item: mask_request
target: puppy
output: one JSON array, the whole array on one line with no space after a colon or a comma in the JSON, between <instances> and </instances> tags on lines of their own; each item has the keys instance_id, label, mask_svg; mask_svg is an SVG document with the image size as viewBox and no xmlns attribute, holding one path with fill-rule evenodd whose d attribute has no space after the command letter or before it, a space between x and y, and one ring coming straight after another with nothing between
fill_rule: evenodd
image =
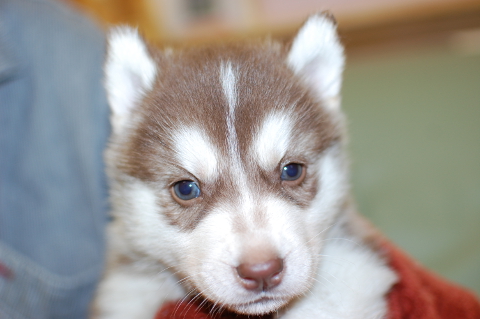
<instances>
[{"instance_id":1,"label":"puppy","mask_svg":"<svg viewBox=\"0 0 480 319\"><path fill-rule=\"evenodd\" d=\"M372 238L374 232L355 211L349 192L348 163L345 152L344 122L340 107L340 93L344 56L333 19L327 13L311 16L288 45L270 40L176 50L157 50L144 43L134 30L120 27L110 34L106 73L106 87L111 108L112 138L106 154L114 219L109 227L109 254L107 271L100 285L95 302L95 318L151 319L164 302L172 300L202 300L210 302L216 310L226 309L241 314L253 315L273 313L275 318L289 319L322 318L383 318L387 311L385 296L397 278L385 263Z\"/></svg>"}]
</instances>

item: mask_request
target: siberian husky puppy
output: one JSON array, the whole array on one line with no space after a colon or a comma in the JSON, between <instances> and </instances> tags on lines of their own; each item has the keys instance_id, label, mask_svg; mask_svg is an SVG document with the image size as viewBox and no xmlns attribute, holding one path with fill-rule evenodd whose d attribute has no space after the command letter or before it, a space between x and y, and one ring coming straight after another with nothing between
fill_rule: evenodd
<instances>
[{"instance_id":1,"label":"siberian husky puppy","mask_svg":"<svg viewBox=\"0 0 480 319\"><path fill-rule=\"evenodd\" d=\"M340 93L344 56L333 19L327 13L310 17L290 43L283 44L271 41L210 46L178 50L157 50L144 43L134 30L120 27L110 34L106 71L106 86L112 113L111 120L113 131L106 157L110 181L113 220L109 228L109 256L106 274L100 285L95 304L97 318L151 319L164 302L172 300L207 300L216 308L249 315L273 313L275 318L289 319L322 318L383 318L387 310L385 295L396 280L395 274L386 264L371 238L372 230L356 213L349 193L348 166L345 151L344 123L340 107Z\"/></svg>"}]
</instances>

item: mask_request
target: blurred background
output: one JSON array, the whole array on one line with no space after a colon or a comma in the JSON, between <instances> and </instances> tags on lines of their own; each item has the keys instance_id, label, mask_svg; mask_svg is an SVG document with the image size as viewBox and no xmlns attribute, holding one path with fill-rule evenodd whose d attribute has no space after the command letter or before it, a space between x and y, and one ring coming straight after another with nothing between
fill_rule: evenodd
<instances>
[{"instance_id":1,"label":"blurred background","mask_svg":"<svg viewBox=\"0 0 480 319\"><path fill-rule=\"evenodd\" d=\"M343 106L349 120L353 187L360 211L374 222L387 236L426 266L447 277L480 293L480 1L464 0L64 0L85 10L106 27L119 23L137 26L147 39L159 45L182 43L212 42L227 39L269 35L283 39L290 38L308 15L318 11L329 10L337 17L342 40L346 47L347 63L343 93Z\"/></svg>"}]
</instances>

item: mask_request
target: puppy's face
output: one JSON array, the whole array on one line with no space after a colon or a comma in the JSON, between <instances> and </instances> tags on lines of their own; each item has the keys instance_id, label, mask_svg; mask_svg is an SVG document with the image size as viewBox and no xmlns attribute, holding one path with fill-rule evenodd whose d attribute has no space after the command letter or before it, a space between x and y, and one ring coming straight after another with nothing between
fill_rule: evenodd
<instances>
[{"instance_id":1,"label":"puppy's face","mask_svg":"<svg viewBox=\"0 0 480 319\"><path fill-rule=\"evenodd\" d=\"M173 269L192 295L199 293L214 303L241 313L258 314L274 311L296 297L305 293L313 283L324 239L335 219L346 193L345 175L336 102L343 60L333 24L326 16L315 16L301 29L289 50L273 42L169 52L148 52L142 41L130 30L122 29L112 35L106 70L114 133L108 155L108 162L113 184L112 196L116 217L121 219L132 248L154 262L158 261ZM336 62L339 66L331 72L327 69ZM313 53L310 41L318 42Z\"/></svg>"}]
</instances>

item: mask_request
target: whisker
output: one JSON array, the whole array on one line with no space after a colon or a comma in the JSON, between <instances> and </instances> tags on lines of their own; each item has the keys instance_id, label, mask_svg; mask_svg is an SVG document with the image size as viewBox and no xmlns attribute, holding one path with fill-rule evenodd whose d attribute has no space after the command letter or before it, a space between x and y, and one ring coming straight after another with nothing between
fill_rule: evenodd
<instances>
[{"instance_id":1,"label":"whisker","mask_svg":"<svg viewBox=\"0 0 480 319\"><path fill-rule=\"evenodd\" d=\"M335 260L339 260L339 261L335 263L339 265L346 264L353 266L356 264L353 261L340 256L335 256L323 254L318 254L318 256L328 258L329 263L330 261L334 262Z\"/></svg>"},{"instance_id":2,"label":"whisker","mask_svg":"<svg viewBox=\"0 0 480 319\"><path fill-rule=\"evenodd\" d=\"M325 238L322 242L326 241L337 240L342 240L350 242L354 244L355 246L360 247L361 245L362 244L354 240L349 238L339 237L335 237L333 238Z\"/></svg>"},{"instance_id":3,"label":"whisker","mask_svg":"<svg viewBox=\"0 0 480 319\"><path fill-rule=\"evenodd\" d=\"M334 226L335 226L339 223L338 222L334 222L336 223L333 223L329 226L325 228L318 233L316 235L306 242L307 245L309 243L320 235L328 230Z\"/></svg>"}]
</instances>

